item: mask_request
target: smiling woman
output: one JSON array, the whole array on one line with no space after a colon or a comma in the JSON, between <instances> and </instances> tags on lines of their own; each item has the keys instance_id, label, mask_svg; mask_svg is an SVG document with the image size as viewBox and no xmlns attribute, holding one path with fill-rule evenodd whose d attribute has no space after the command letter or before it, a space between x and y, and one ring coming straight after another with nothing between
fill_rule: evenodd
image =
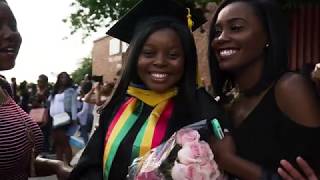
<instances>
[{"instance_id":1,"label":"smiling woman","mask_svg":"<svg viewBox=\"0 0 320 180\"><path fill-rule=\"evenodd\" d=\"M0 45L0 70L8 70L14 67L15 63L15 60L19 50L21 43L22 40L20 34L17 30L16 21L14 16L9 8L5 8L7 7L6 2L2 0L0 4L0 19L1 17L0 26L0 41L2 42Z\"/></svg>"},{"instance_id":2,"label":"smiling woman","mask_svg":"<svg viewBox=\"0 0 320 180\"><path fill-rule=\"evenodd\" d=\"M67 169L64 169L61 161L49 160L37 157L36 156L42 151L42 142L43 142L41 130L34 120L14 102L8 89L7 82L0 76L0 148L0 174L1 180L27 180L29 176L57 174L61 179L67 177L68 173ZM15 18L6 1L0 0L0 70L8 70L13 68L15 64L15 60L20 48L21 41L21 37L18 31Z\"/></svg>"},{"instance_id":3,"label":"smiling woman","mask_svg":"<svg viewBox=\"0 0 320 180\"><path fill-rule=\"evenodd\" d=\"M191 32L187 25L187 18L188 12L186 7L173 0L141 0L138 4L115 24L107 33L129 44L128 57L125 61L124 71L118 86L114 93L112 98L102 111L100 118L100 125L89 142L78 164L71 174L71 179L79 180L84 179L126 179L128 168L134 158L142 156L165 141L176 131L186 125L205 119L224 119L223 113L212 98L202 88L198 89L196 81L197 57L195 43ZM197 14L195 10L191 8L191 14L194 21L193 30L199 27L204 21L202 14Z\"/></svg>"},{"instance_id":4,"label":"smiling woman","mask_svg":"<svg viewBox=\"0 0 320 180\"><path fill-rule=\"evenodd\" d=\"M236 174L240 170L234 168L236 163L242 163L255 170L245 173L244 179L260 179L284 174L284 169L290 171L289 174L295 174L286 162L290 162L295 168L302 167L301 158L297 156L302 156L309 163L316 173L320 174L320 144L314 137L320 138L320 102L309 82L300 75L288 71L287 39L286 22L276 1L270 0L223 0L219 6L212 20L209 43L209 57L212 76L212 82L216 95L220 96L221 103L226 109L234 127L232 133L237 152L230 144L220 149L221 153L218 163L229 173ZM231 158L235 153L242 158ZM282 178L290 179L288 175Z\"/></svg>"},{"instance_id":5,"label":"smiling woman","mask_svg":"<svg viewBox=\"0 0 320 180\"><path fill-rule=\"evenodd\" d=\"M249 16L255 13L253 9L248 6L246 6L242 3L238 2L226 7L223 11L221 11L217 19L215 26L214 38L211 44L212 47L215 51L221 70L229 71L238 71L245 67L249 64L253 63L257 66L261 66L263 64L264 56L263 57L265 47L268 44L267 39L267 35L263 27L262 23L257 16Z\"/></svg>"},{"instance_id":6,"label":"smiling woman","mask_svg":"<svg viewBox=\"0 0 320 180\"><path fill-rule=\"evenodd\" d=\"M182 77L184 69L184 55L182 45L180 39L174 30L167 28L169 29L162 29L155 32L146 40L145 44L142 48L137 67L138 74L142 82L150 89L156 92L162 93L176 85Z\"/></svg>"}]
</instances>

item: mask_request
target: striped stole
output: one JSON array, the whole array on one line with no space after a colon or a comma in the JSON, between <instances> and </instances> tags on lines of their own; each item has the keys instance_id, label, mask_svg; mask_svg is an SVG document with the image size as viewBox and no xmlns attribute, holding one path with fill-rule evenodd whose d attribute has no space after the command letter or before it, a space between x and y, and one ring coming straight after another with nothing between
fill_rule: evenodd
<instances>
[{"instance_id":1,"label":"striped stole","mask_svg":"<svg viewBox=\"0 0 320 180\"><path fill-rule=\"evenodd\" d=\"M136 137L133 145L131 158L133 159L137 157L142 156L153 148L159 145L164 137L167 127L168 121L172 115L173 105L171 98L177 94L177 90L173 89L167 92L162 94L158 94L152 91L142 89L134 87L129 86L127 93L132 96L125 101L120 107L111 122L108 128L105 138L104 154L103 158L104 166L104 179L107 180L109 176L110 170L118 149L125 136L126 136L135 123L139 117L142 111L144 103L154 108L147 119L142 126L138 133Z\"/></svg>"}]
</instances>

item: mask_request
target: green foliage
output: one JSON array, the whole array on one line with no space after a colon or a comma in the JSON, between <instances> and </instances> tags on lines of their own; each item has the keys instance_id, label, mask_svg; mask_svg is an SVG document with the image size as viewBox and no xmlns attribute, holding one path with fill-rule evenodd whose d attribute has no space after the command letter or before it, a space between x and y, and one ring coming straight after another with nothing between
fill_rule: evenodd
<instances>
[{"instance_id":1,"label":"green foliage","mask_svg":"<svg viewBox=\"0 0 320 180\"><path fill-rule=\"evenodd\" d=\"M117 20L122 16L140 0L72 0L74 1L71 5L75 10L75 12L72 12L66 19L62 20L67 23L70 23L71 27L71 35L80 30L83 30L84 34L83 33L84 38L90 35L90 33L95 32L100 28L107 27L111 24L109 23ZM288 9L293 8L303 3L308 3L310 2L319 3L319 0L278 0L281 4L284 9ZM177 0L183 3L194 3L203 8L208 2L214 2L218 3L222 0Z\"/></svg>"},{"instance_id":2,"label":"green foliage","mask_svg":"<svg viewBox=\"0 0 320 180\"><path fill-rule=\"evenodd\" d=\"M74 83L75 83L79 84L83 79L85 75L86 74L90 74L91 76L92 72L92 59L90 58L84 58L82 62L80 63L80 67L73 72L71 73L72 79L73 77Z\"/></svg>"},{"instance_id":3,"label":"green foliage","mask_svg":"<svg viewBox=\"0 0 320 180\"><path fill-rule=\"evenodd\" d=\"M107 27L111 24L109 23L117 20L122 16L140 0L73 0L74 2L70 4L76 10L67 17L62 21L71 25L71 34L73 34L80 30L84 30L84 37L90 36L90 33L95 32L100 28ZM221 0L177 0L185 3L196 2L198 5L203 6L209 2L218 2Z\"/></svg>"}]
</instances>

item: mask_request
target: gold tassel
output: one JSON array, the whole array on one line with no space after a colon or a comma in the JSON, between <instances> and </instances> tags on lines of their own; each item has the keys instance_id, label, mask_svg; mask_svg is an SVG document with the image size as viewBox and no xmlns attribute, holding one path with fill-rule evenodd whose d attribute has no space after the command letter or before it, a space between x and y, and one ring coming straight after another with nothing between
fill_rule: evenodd
<instances>
[{"instance_id":1,"label":"gold tassel","mask_svg":"<svg viewBox=\"0 0 320 180\"><path fill-rule=\"evenodd\" d=\"M190 30L191 32L192 30L192 29L194 22L192 21L192 17L190 8L186 8L188 12L187 17L187 23L188 27ZM203 87L204 85L202 82L200 74L198 64L197 67L197 76L196 78L198 87Z\"/></svg>"},{"instance_id":2,"label":"gold tassel","mask_svg":"<svg viewBox=\"0 0 320 180\"><path fill-rule=\"evenodd\" d=\"M197 78L196 76L197 86L199 88L204 87L204 83L202 81L201 75L200 74L199 67L197 64L197 76L196 74Z\"/></svg>"},{"instance_id":3,"label":"gold tassel","mask_svg":"<svg viewBox=\"0 0 320 180\"><path fill-rule=\"evenodd\" d=\"M187 16L187 24L190 30L191 32L192 30L193 23L192 18L190 8L187 8L188 13Z\"/></svg>"}]
</instances>

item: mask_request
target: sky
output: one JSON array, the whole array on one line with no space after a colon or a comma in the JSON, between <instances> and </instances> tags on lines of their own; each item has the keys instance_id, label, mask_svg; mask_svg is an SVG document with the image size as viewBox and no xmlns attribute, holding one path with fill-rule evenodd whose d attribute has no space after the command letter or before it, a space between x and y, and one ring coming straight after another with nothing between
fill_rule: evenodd
<instances>
[{"instance_id":1,"label":"sky","mask_svg":"<svg viewBox=\"0 0 320 180\"><path fill-rule=\"evenodd\" d=\"M65 18L74 10L70 5L74 0L7 0L17 20L18 28L23 40L16 62L16 66L11 70L1 72L8 80L12 77L16 77L18 82L25 80L29 82L36 82L39 74L46 74L49 78L49 82L55 82L57 74L63 71L70 73L79 67L81 62L84 57L91 57L91 52L93 44L93 40L103 37L105 34L105 30L101 29L83 42L82 43L81 32L74 35L70 35L70 26L61 20Z\"/></svg>"}]
</instances>

